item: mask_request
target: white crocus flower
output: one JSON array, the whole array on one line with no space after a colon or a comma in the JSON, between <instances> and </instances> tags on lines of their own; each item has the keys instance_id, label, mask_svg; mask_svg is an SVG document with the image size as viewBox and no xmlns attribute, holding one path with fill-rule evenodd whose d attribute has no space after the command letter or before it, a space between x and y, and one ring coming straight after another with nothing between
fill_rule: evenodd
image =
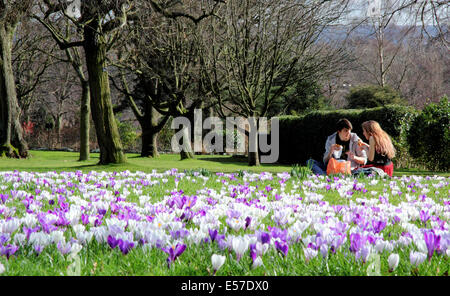
<instances>
[{"instance_id":1,"label":"white crocus flower","mask_svg":"<svg viewBox=\"0 0 450 296\"><path fill-rule=\"evenodd\" d=\"M304 251L305 259L307 263L313 258L317 256L318 252L316 250L309 248L305 248Z\"/></svg>"},{"instance_id":2,"label":"white crocus flower","mask_svg":"<svg viewBox=\"0 0 450 296\"><path fill-rule=\"evenodd\" d=\"M375 248L378 253L382 253L384 249L386 246L387 242L386 242L382 240L378 240L375 246Z\"/></svg>"},{"instance_id":3,"label":"white crocus flower","mask_svg":"<svg viewBox=\"0 0 450 296\"><path fill-rule=\"evenodd\" d=\"M391 271L395 270L399 263L399 255L394 253L388 257L389 270Z\"/></svg>"},{"instance_id":4,"label":"white crocus flower","mask_svg":"<svg viewBox=\"0 0 450 296\"><path fill-rule=\"evenodd\" d=\"M81 245L77 243L73 243L71 246L70 255L72 258L74 257L81 251L82 247Z\"/></svg>"},{"instance_id":5,"label":"white crocus flower","mask_svg":"<svg viewBox=\"0 0 450 296\"><path fill-rule=\"evenodd\" d=\"M17 233L14 237L14 242L22 246L26 241L26 235L22 233Z\"/></svg>"},{"instance_id":6,"label":"white crocus flower","mask_svg":"<svg viewBox=\"0 0 450 296\"><path fill-rule=\"evenodd\" d=\"M59 242L63 242L64 244L65 240L64 233L62 231L58 230L59 231L54 231L50 233L51 238L52 238L53 243L57 244Z\"/></svg>"},{"instance_id":7,"label":"white crocus flower","mask_svg":"<svg viewBox=\"0 0 450 296\"><path fill-rule=\"evenodd\" d=\"M410 263L416 267L423 263L427 256L425 253L411 251L410 256Z\"/></svg>"},{"instance_id":8,"label":"white crocus flower","mask_svg":"<svg viewBox=\"0 0 450 296\"><path fill-rule=\"evenodd\" d=\"M236 252L237 260L238 262L242 256L247 250L249 245L248 240L242 237L234 237L232 241L232 247L235 252Z\"/></svg>"},{"instance_id":9,"label":"white crocus flower","mask_svg":"<svg viewBox=\"0 0 450 296\"><path fill-rule=\"evenodd\" d=\"M253 270L254 269L260 266L263 266L264 265L261 257L258 256L254 261L252 265Z\"/></svg>"},{"instance_id":10,"label":"white crocus flower","mask_svg":"<svg viewBox=\"0 0 450 296\"><path fill-rule=\"evenodd\" d=\"M19 228L22 222L21 223L20 219L14 218L10 220L5 222L3 225L3 230L2 232L11 234Z\"/></svg>"},{"instance_id":11,"label":"white crocus flower","mask_svg":"<svg viewBox=\"0 0 450 296\"><path fill-rule=\"evenodd\" d=\"M3 264L1 262L0 265L0 274L4 273L5 272L5 268Z\"/></svg>"},{"instance_id":12,"label":"white crocus flower","mask_svg":"<svg viewBox=\"0 0 450 296\"><path fill-rule=\"evenodd\" d=\"M214 274L219 270L224 263L226 259L226 257L221 255L215 254L213 254L211 258L213 268L214 272Z\"/></svg>"},{"instance_id":13,"label":"white crocus flower","mask_svg":"<svg viewBox=\"0 0 450 296\"><path fill-rule=\"evenodd\" d=\"M428 250L424 239L419 239L415 241L415 243L419 251L423 253L427 253Z\"/></svg>"}]
</instances>

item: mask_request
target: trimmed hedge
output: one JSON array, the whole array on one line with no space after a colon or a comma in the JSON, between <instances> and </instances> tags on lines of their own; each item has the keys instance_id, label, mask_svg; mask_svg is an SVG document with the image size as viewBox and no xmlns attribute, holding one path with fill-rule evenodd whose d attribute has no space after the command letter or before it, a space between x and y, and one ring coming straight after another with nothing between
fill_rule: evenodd
<instances>
[{"instance_id":1,"label":"trimmed hedge","mask_svg":"<svg viewBox=\"0 0 450 296\"><path fill-rule=\"evenodd\" d=\"M450 167L450 102L448 97L444 96L439 103L432 103L426 106L418 116L412 121L410 130L407 136L410 155L424 164L428 169L433 170L449 171Z\"/></svg>"},{"instance_id":2,"label":"trimmed hedge","mask_svg":"<svg viewBox=\"0 0 450 296\"><path fill-rule=\"evenodd\" d=\"M280 149L279 162L287 164L296 164L305 165L306 161L310 158L321 160L325 151L325 144L327 137L336 131L335 125L340 118L347 118L353 125L353 132L357 133L360 138L367 142L362 133L361 124L365 121L370 120L374 120L380 123L381 127L390 135L397 150L397 154L394 160L395 167L408 165L404 163L410 161L407 152L406 137L406 133L413 119L417 116L418 112L413 108L399 105L388 105L388 106L366 109L354 109L326 111L314 111L302 116L280 116Z\"/></svg>"}]
</instances>

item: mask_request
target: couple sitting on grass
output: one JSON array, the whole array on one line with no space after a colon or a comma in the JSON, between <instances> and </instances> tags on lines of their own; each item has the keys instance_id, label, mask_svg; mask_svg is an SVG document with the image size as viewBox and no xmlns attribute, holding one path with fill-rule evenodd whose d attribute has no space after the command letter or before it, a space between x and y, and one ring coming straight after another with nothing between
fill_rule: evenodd
<instances>
[{"instance_id":1,"label":"couple sitting on grass","mask_svg":"<svg viewBox=\"0 0 450 296\"><path fill-rule=\"evenodd\" d=\"M364 122L362 126L364 136L368 141L368 143L363 142L356 133L351 132L353 127L349 120L344 118L337 121L337 131L327 138L325 146L325 152L323 158L323 162L311 159L307 160L307 165L312 168L314 174L327 175L327 165L332 157L339 161L350 161L350 166L352 174L356 174L363 173L367 174L375 170L380 169L385 173L391 177L393 173L393 165L392 160L395 155L395 149L389 136L380 126L378 122L372 120Z\"/></svg>"}]
</instances>

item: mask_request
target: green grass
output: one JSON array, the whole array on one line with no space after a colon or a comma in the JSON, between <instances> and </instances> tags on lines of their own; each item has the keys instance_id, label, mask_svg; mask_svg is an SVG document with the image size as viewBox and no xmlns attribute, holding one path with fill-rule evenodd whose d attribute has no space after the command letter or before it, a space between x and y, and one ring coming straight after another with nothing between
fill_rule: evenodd
<instances>
[{"instance_id":1,"label":"green grass","mask_svg":"<svg viewBox=\"0 0 450 296\"><path fill-rule=\"evenodd\" d=\"M249 167L247 164L247 158L217 155L196 155L195 159L180 160L179 154L163 154L158 158L148 158L142 157L138 154L127 154L127 163L123 164L98 165L99 159L99 153L91 153L91 159L87 161L78 161L79 154L75 152L43 151L30 151L31 157L27 159L14 159L0 158L0 170L4 171L9 170L32 171L38 172L51 171L61 172L62 171L74 171L79 170L83 172L96 171L124 171L122 170L149 172L156 170L160 172L175 168L179 170L193 170L202 168L214 172L235 172L241 170L250 170L256 172L266 171L277 172L290 171L291 165L263 164L258 167Z\"/></svg>"},{"instance_id":2,"label":"green grass","mask_svg":"<svg viewBox=\"0 0 450 296\"><path fill-rule=\"evenodd\" d=\"M252 262L248 251L238 263L234 252L221 251L216 243L210 243L197 245L189 243L186 250L169 269L166 261L167 255L158 248L144 249L140 247L132 249L128 255L123 255L117 248L113 250L106 244L99 244L94 238L79 254L81 265L81 275L91 276L126 275L211 275L211 254L219 254L227 256L225 265L220 269L217 275L266 275L270 276L283 275L315 275L324 276L367 275L370 263L357 262L349 251L349 240L344 244L338 252L323 259L319 256L306 263L303 252L305 246L301 241L290 246L288 256L284 257L274 249L270 249L263 257L264 266L252 269ZM8 260L4 256L0 256L0 261L6 268L5 275L55 276L66 275L71 261L67 255L61 255L53 243L38 256L30 245L22 248ZM426 262L414 269L409 262L409 252L415 249L414 245L406 248L401 248L394 250L402 257L399 266L393 273L389 272L387 262L389 252L380 253L380 274L385 275L443 275L449 272L448 256L434 256L430 262ZM376 185L367 185L368 178L358 178L358 182L365 183L369 193L355 192L351 198L343 198L335 191L328 192L325 188L314 190L307 188L312 181L293 178L286 183L285 192L297 191L304 198L303 190L312 191L325 195L323 200L333 204L348 205L352 202L358 204L358 199L377 199L384 189L388 189L389 180L385 181L380 180ZM182 189L188 195L193 195L204 187L219 192L223 189L229 192L229 185L244 184L242 178L231 180L225 176L213 175L205 184L200 177L184 178L179 181L177 189ZM64 170L77 169L76 154L61 152L44 153L38 152L31 160L12 160L18 162L34 162L35 167L28 167L28 170L35 170L38 166L37 155L41 154L48 159L38 167L45 171L51 163L57 163L67 159L59 168ZM142 195L152 196L152 203L161 201L175 186L174 177L170 176L167 183L156 186L142 186ZM386 238L397 240L404 229L397 224L386 227L382 232ZM249 181L251 186L257 186L262 190L268 185L275 189L281 190L278 179L273 180ZM160 162L164 159L172 163L185 163L177 160L177 155L163 155L159 160L128 158L137 162ZM25 206L19 198L7 206L16 208L15 217L21 217L25 212ZM128 203L139 203L139 196L133 188L124 185L119 191L127 187L131 194L126 198ZM272 219L273 210L259 222L269 226L278 226ZM394 205L407 201L404 193L400 196L392 196L389 201ZM442 203L441 199L445 197L448 186L437 195L429 195L438 203ZM24 184L15 189L34 193L35 187ZM253 231L241 229L237 232L229 229L228 234L242 235ZM54 210L57 205L46 204L41 211ZM68 226L65 233L67 240L75 235ZM302 237L315 234L315 230L307 229ZM396 181L404 192L408 184ZM14 184L8 183L5 192L12 191ZM189 160L190 164L208 160ZM423 227L420 221L414 221L418 227ZM373 197L369 192L373 190L377 192ZM189 222L187 228L196 227ZM53 188L41 188L50 192ZM70 164L68 155L73 155ZM71 182L78 183L75 177ZM24 169L12 167L8 169ZM102 181L108 180L106 175ZM74 195L82 195L76 191ZM223 232L223 224L219 232ZM272 195L269 200L273 201ZM107 216L112 214L108 211ZM300 184L303 189L299 189Z\"/></svg>"},{"instance_id":3,"label":"green grass","mask_svg":"<svg viewBox=\"0 0 450 296\"><path fill-rule=\"evenodd\" d=\"M78 161L79 154L76 152L42 151L30 151L31 158L25 159L16 159L0 158L0 170L4 171L13 170L41 172L52 171L60 172L63 171L74 171L79 170L83 172L96 171L107 171L107 172L128 170L132 172L138 171L147 172L154 170L161 172L174 168L176 168L181 171L188 170L198 170L202 168L211 172L232 172L245 171L260 172L265 171L274 173L281 172L291 172L293 165L271 164L262 164L258 167L252 166L248 166L247 157L215 155L196 155L195 159L180 160L179 154L163 154L158 158L144 158L137 154L127 154L127 163L123 164L98 165L99 157L99 153L92 153L89 161ZM394 171L394 175L438 175L449 176L450 172L433 172L411 169L400 169Z\"/></svg>"}]
</instances>

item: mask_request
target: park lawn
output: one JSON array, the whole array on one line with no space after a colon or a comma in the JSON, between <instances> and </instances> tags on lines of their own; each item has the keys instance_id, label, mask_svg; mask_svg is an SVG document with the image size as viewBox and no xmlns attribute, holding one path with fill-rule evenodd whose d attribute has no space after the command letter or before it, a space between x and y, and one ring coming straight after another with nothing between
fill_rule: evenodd
<instances>
[{"instance_id":1,"label":"park lawn","mask_svg":"<svg viewBox=\"0 0 450 296\"><path fill-rule=\"evenodd\" d=\"M181 171L188 170L198 170L203 169L212 172L236 172L241 171L256 172L269 172L273 173L286 172L291 172L292 165L280 164L262 164L258 167L249 167L247 163L247 158L242 156L216 155L196 155L194 159L180 160L179 154L161 154L159 158L146 158L134 153L127 153L127 163L123 164L98 165L99 153L91 153L91 159L87 161L78 161L79 156L79 152L43 151L38 151L30 151L31 157L27 159L14 159L0 158L0 171L8 171L12 170L40 172L53 171L59 172L66 171L75 171L79 170L83 172L96 171L103 171L110 172L127 170L133 172L139 171L149 173L153 171L162 172L175 168ZM396 169L393 174L397 176L408 175L431 175L450 176L450 172L432 172L424 170L414 169Z\"/></svg>"},{"instance_id":2,"label":"park lawn","mask_svg":"<svg viewBox=\"0 0 450 296\"><path fill-rule=\"evenodd\" d=\"M99 153L91 153L91 159L87 161L78 161L79 155L77 152L45 151L30 151L31 157L27 159L10 159L4 158L0 159L0 170L5 171L12 170L42 172L49 171L49 170L58 172L65 171L74 171L79 170L83 172L96 171L107 171L107 172L128 170L133 172L140 171L148 173L154 170L161 172L175 168L182 171L187 170L194 170L205 169L212 172L235 172L240 170L244 170L256 172L268 171L269 172L284 172L292 170L290 165L268 164L263 164L258 167L249 167L247 164L247 158L243 157L239 158L225 155L196 155L195 159L180 160L179 154L161 154L159 158L152 158L140 157L139 154L127 153L127 163L123 164L98 165L99 157Z\"/></svg>"},{"instance_id":3,"label":"park lawn","mask_svg":"<svg viewBox=\"0 0 450 296\"><path fill-rule=\"evenodd\" d=\"M286 276L304 275L327 276L363 276L369 274L370 262L364 262L350 251L351 232L365 223L348 218L364 217L369 229L381 218L389 222L382 231L383 240L396 245L395 249L377 252L379 260L379 273L386 276L407 275L425 275L438 276L449 274L448 255L436 254L428 261L415 268L410 261L410 253L417 250L416 242L403 246L403 234L406 230L402 223L393 222L392 217L398 208L408 213L413 207L418 211L425 202L431 206L430 213L440 209L439 219L448 222L443 202L447 201L448 182L441 177L404 177L392 179L358 178L356 183L352 178L331 178L311 176L305 179L287 178L286 174L268 175L212 174L206 177L201 174L185 174L174 171L150 175L122 173L97 173L81 176L79 172L67 174L29 174L20 172L2 174L0 192L9 194L2 206L3 216L12 216L5 229L19 219L23 224L9 236L2 236L10 245L19 244L16 236L24 239L27 222L32 224L31 215L44 224L56 213L61 214L69 205L73 212L78 208L92 218L101 220L100 228L92 224L93 220L83 227L82 217L73 225L58 222L58 230L62 231L66 242L71 242L73 237L82 240L78 233L91 234L91 241L84 244L75 262L55 242L49 243L38 252L34 245L40 235L29 239L30 243L24 244L10 257L0 256L0 262L5 268L4 276L49 276L72 275L94 276L155 275L162 276L181 275L204 276L212 274L211 258L214 253L226 256L226 262L217 275ZM219 234L227 234L227 241L233 237L256 236L257 228L282 237L281 233L268 227L274 227L294 235L299 223L306 221L312 222L310 226L303 230L302 241L290 242L288 254L284 255L273 245L261 257L264 265L254 268L248 249L240 262L235 255L236 251L224 249L217 242L197 240L203 226L216 228ZM348 239L335 254L331 250L325 258L318 254L308 262L304 253L310 242L317 243L318 234L325 225L320 217L331 220L336 217L348 226L344 231ZM100 243L92 234L104 226L111 230L111 224L121 228L120 233L134 232L134 247L127 254L105 241ZM166 253L155 244L158 230L161 226L165 234L170 233L170 242L182 242L187 244L186 250L169 268ZM212 211L201 223L193 219L180 220L189 200L177 199L182 194L185 198L196 197L191 211ZM251 227L234 229L228 220L228 209L242 210L242 218L251 217ZM419 229L433 229L437 227L435 221L423 224L418 216L413 220L407 214L409 226L413 225ZM389 272L388 257L394 252L400 255L400 264L394 272ZM149 241L141 243L138 238L143 235L139 223L156 236L143 236ZM136 215L153 215L157 209L162 211L150 220L138 219ZM110 204L101 219L97 214L106 204ZM289 213L291 221L286 223L280 213ZM189 236L184 237L174 229L189 231ZM28 202L24 202L24 192L29 192ZM183 211L175 201L183 203ZM382 216L378 215L380 208L384 208ZM180 219L172 221L170 214ZM126 218L130 224L118 221ZM424 201L425 192L429 197ZM329 210L330 206L333 210L333 216ZM43 236L45 231L38 231Z\"/></svg>"}]
</instances>

